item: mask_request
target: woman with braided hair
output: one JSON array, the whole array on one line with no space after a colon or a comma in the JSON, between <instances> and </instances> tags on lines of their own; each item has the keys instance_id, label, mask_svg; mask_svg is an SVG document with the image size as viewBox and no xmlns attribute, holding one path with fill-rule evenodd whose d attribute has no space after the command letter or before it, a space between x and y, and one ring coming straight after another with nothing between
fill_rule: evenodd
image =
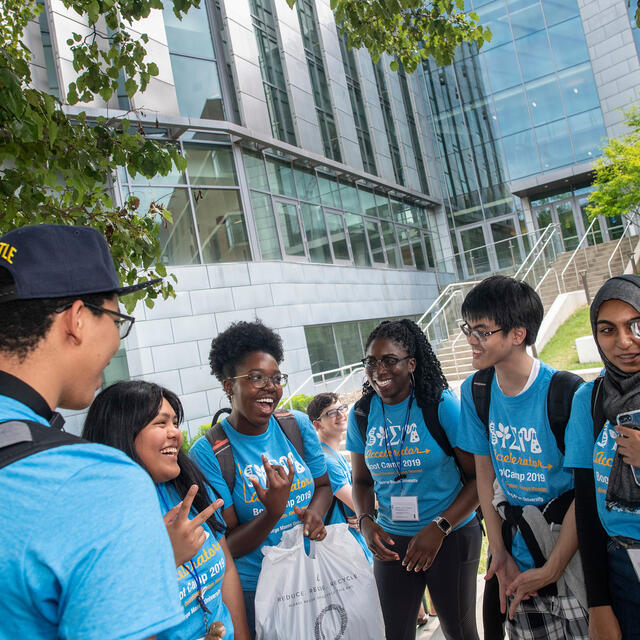
<instances>
[{"instance_id":1,"label":"woman with braided hair","mask_svg":"<svg viewBox=\"0 0 640 640\"><path fill-rule=\"evenodd\" d=\"M415 323L406 320L382 322L368 337L363 362L367 376L362 397L350 412L346 445L350 451L353 470L353 496L361 531L374 556L374 570L384 617L387 640L407 640L415 638L415 623L425 587L429 587L445 638L452 640L478 640L475 613L476 578L481 546L481 533L475 510L478 504L473 457L455 447L459 415L459 401L449 388L438 361L423 333ZM373 514L377 497L378 515Z\"/></svg>"}]
</instances>

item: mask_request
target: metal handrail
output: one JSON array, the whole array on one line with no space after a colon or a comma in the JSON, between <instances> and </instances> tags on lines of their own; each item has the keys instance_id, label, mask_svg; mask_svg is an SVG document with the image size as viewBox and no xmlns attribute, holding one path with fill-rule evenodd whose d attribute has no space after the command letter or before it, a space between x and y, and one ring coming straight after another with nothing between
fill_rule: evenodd
<instances>
[{"instance_id":1,"label":"metal handrail","mask_svg":"<svg viewBox=\"0 0 640 640\"><path fill-rule=\"evenodd\" d=\"M618 242L614 248L611 254L607 263L609 273L610 277L613 277L611 263L619 248L623 240L629 241L629 237L627 236L627 232L632 224L633 224L633 220L629 220L623 231L623 232Z\"/></svg>"},{"instance_id":2,"label":"metal handrail","mask_svg":"<svg viewBox=\"0 0 640 640\"><path fill-rule=\"evenodd\" d=\"M461 286L461 283L453 283L446 286L436 299L430 306L427 310L420 318L416 323L420 326L423 321L428 314L437 306L446 295L450 295L448 292L452 289L456 288Z\"/></svg>"},{"instance_id":3,"label":"metal handrail","mask_svg":"<svg viewBox=\"0 0 640 640\"><path fill-rule=\"evenodd\" d=\"M362 362L357 362L337 368L312 374L305 379L289 396L283 403L281 407L286 407L288 403L289 408L292 408L292 398L303 390L310 381L319 376L322 378L322 384L326 383L326 376L330 374L346 372L347 370L357 368L362 368Z\"/></svg>"},{"instance_id":4,"label":"metal handrail","mask_svg":"<svg viewBox=\"0 0 640 640\"><path fill-rule=\"evenodd\" d=\"M558 292L559 293L561 292L560 287L560 283L557 272L556 270L550 267L544 275L540 280L536 286L534 290L538 292L542 284L547 277L552 273L555 275Z\"/></svg>"},{"instance_id":5,"label":"metal handrail","mask_svg":"<svg viewBox=\"0 0 640 640\"><path fill-rule=\"evenodd\" d=\"M589 226L583 235L574 251L573 252L569 260L563 269L560 275L560 279L562 280L563 289L566 290L565 281L565 273L571 264L573 264L575 272L576 278L578 278L577 264L575 263L575 259L578 252L582 247L583 242L587 239L589 233L592 229L594 225L598 220L595 216ZM586 250L586 244L584 248L584 254L586 266L589 266Z\"/></svg>"},{"instance_id":6,"label":"metal handrail","mask_svg":"<svg viewBox=\"0 0 640 640\"><path fill-rule=\"evenodd\" d=\"M454 300L457 294L461 293L460 289L456 289L458 290L452 291L449 297L440 308L429 322L424 326L423 332L426 336L429 329L434 323L438 318ZM477 282L472 283L477 285ZM447 328L447 334L448 332L448 326Z\"/></svg>"},{"instance_id":7,"label":"metal handrail","mask_svg":"<svg viewBox=\"0 0 640 640\"><path fill-rule=\"evenodd\" d=\"M355 369L332 391L336 394L340 392L340 391L352 377L359 373L364 373L365 370L363 366Z\"/></svg>"},{"instance_id":8,"label":"metal handrail","mask_svg":"<svg viewBox=\"0 0 640 640\"><path fill-rule=\"evenodd\" d=\"M544 250L549 243L554 237L558 230L554 229L544 243L537 256L525 273L520 279L521 281L525 281L527 277L535 265L540 256L544 256Z\"/></svg>"},{"instance_id":9,"label":"metal handrail","mask_svg":"<svg viewBox=\"0 0 640 640\"><path fill-rule=\"evenodd\" d=\"M538 246L543 240L548 231L552 235L556 231L557 223L550 223L544 230L534 245L525 258L522 264L516 272L513 277L517 280L520 273L525 267L529 259L535 252ZM534 262L535 263L539 257L540 253L538 253ZM545 241L545 247L546 245L548 241Z\"/></svg>"}]
</instances>

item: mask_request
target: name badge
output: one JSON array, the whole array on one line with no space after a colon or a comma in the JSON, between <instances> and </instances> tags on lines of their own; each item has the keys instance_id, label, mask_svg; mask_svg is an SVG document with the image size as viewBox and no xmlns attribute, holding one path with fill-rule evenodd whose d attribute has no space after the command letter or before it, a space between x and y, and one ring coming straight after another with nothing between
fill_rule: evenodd
<instances>
[{"instance_id":1,"label":"name badge","mask_svg":"<svg viewBox=\"0 0 640 640\"><path fill-rule=\"evenodd\" d=\"M391 496L392 521L419 521L417 496Z\"/></svg>"}]
</instances>

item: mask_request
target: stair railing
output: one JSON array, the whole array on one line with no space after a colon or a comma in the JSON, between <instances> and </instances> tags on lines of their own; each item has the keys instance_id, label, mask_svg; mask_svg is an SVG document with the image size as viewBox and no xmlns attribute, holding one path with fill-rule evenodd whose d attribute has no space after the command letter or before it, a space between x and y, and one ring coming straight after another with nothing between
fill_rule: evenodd
<instances>
[{"instance_id":1,"label":"stair railing","mask_svg":"<svg viewBox=\"0 0 640 640\"><path fill-rule=\"evenodd\" d=\"M616 244L608 260L607 264L610 277L613 277L612 266L612 262L615 257L619 255L624 268L624 259L621 247L622 243L626 240L629 246L629 251L632 252L633 250L632 243L629 235L627 235L629 230L634 221L630 219L627 223L619 240Z\"/></svg>"},{"instance_id":2,"label":"stair railing","mask_svg":"<svg viewBox=\"0 0 640 640\"><path fill-rule=\"evenodd\" d=\"M514 275L514 279L525 279L519 275L525 271L525 275L528 274L534 264L539 260L541 255L544 255L544 249L552 238L557 234L557 223L550 223L544 230L525 258L523 262ZM531 262L531 266L527 266L530 262Z\"/></svg>"},{"instance_id":3,"label":"stair railing","mask_svg":"<svg viewBox=\"0 0 640 640\"><path fill-rule=\"evenodd\" d=\"M544 242L536 249L536 253L531 262L524 273L520 275L526 265L524 264L515 277L520 280L529 283L533 288L537 284L536 275L536 269L542 265L542 271L546 274L548 267L548 262L553 262L557 255L556 244L559 239L559 234L556 225L550 225L545 229ZM528 282L531 278L534 282ZM550 233L546 233L548 229Z\"/></svg>"},{"instance_id":4,"label":"stair railing","mask_svg":"<svg viewBox=\"0 0 640 640\"><path fill-rule=\"evenodd\" d=\"M576 259L578 253L582 248L586 266L587 268L589 266L587 254L587 249L588 243L586 242L589 234L592 231L594 224L598 222L598 218L594 217L589 226L581 238L577 246L571 255L569 260L561 272L560 277L562 284L563 291L566 292L566 287L565 274L571 265L573 266L575 273L576 280L580 278L578 271Z\"/></svg>"}]
</instances>

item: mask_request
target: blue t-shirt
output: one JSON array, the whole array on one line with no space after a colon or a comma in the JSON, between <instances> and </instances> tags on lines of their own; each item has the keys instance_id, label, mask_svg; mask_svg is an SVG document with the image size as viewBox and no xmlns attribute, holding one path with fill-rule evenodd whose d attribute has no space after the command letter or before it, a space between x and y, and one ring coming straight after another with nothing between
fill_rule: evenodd
<instances>
[{"instance_id":1,"label":"blue t-shirt","mask_svg":"<svg viewBox=\"0 0 640 640\"><path fill-rule=\"evenodd\" d=\"M343 456L325 443L321 443L323 449L332 491L335 494L343 487L352 485L352 475L350 466ZM373 565L373 557L361 533L349 526L349 530L361 547L368 561ZM345 523L346 520L341 511L338 504L336 504L328 524ZM346 517L351 517L356 514L345 504L340 501Z\"/></svg>"},{"instance_id":2,"label":"blue t-shirt","mask_svg":"<svg viewBox=\"0 0 640 640\"><path fill-rule=\"evenodd\" d=\"M564 468L564 457L559 450L548 420L547 409L547 391L555 369L544 363L540 363L540 369L535 380L527 390L516 396L507 396L500 390L495 374L492 381L489 414L490 442L486 430L476 412L472 396L472 375L465 380L461 389L462 408L458 433L458 446L462 449L478 455L490 455L497 479L509 503L520 506L544 504L574 487L572 474ZM518 532L513 539L512 555L522 571L534 567L534 562L521 536Z\"/></svg>"},{"instance_id":3,"label":"blue t-shirt","mask_svg":"<svg viewBox=\"0 0 640 640\"><path fill-rule=\"evenodd\" d=\"M594 383L592 381L582 386L574 397L571 414L565 435L566 449L565 467L570 468L580 468L593 469L596 491L596 503L599 516L603 526L610 536L619 536L640 539L640 513L628 511L617 507L608 510L605 505L607 488L616 448L615 439L618 435L613 426L607 421L594 444L594 427L591 409L591 396Z\"/></svg>"},{"instance_id":4,"label":"blue t-shirt","mask_svg":"<svg viewBox=\"0 0 640 640\"><path fill-rule=\"evenodd\" d=\"M292 459L295 475L287 505L279 522L259 547L244 556L235 559L243 590L255 591L263 557L261 547L278 545L283 532L300 522L294 511L294 505L303 509L310 504L314 489L314 478L318 478L326 473L325 461L315 429L306 415L298 411L292 411L299 425L305 452L304 459L300 456L284 433L274 417L270 418L267 430L261 435L247 435L237 432L225 418L221 423L232 447L236 470L234 490L232 497L222 475L218 462L210 444L204 436L191 447L189 454L196 462L207 479L223 499L226 507L233 505L240 524L250 521L264 511L264 505L259 501L249 477L257 477L262 486L266 487L266 474L260 457L263 453L271 464L282 465L288 473L287 457Z\"/></svg>"},{"instance_id":5,"label":"blue t-shirt","mask_svg":"<svg viewBox=\"0 0 640 640\"><path fill-rule=\"evenodd\" d=\"M431 434L424 422L422 411L414 399L406 422L409 398L395 405L384 405L384 411L387 421L386 430L383 417L382 403L378 395L374 395L371 400L365 446L352 409L349 416L346 443L347 450L363 455L374 482L374 490L378 500L378 522L385 531L398 535L414 535L449 507L457 497L462 487L461 477L455 460L445 454ZM438 407L438 416L452 446L457 446L457 428L459 416L459 401L450 389L445 389ZM393 521L392 516L391 497L400 495L417 497L418 521ZM408 477L400 481L393 480L399 473L400 468ZM464 525L474 517L473 513L458 526ZM402 443L402 430L407 425L404 441ZM387 441L391 452L387 448Z\"/></svg>"},{"instance_id":6,"label":"blue t-shirt","mask_svg":"<svg viewBox=\"0 0 640 640\"><path fill-rule=\"evenodd\" d=\"M225 639L233 640L234 636L232 621L228 610L222 599L221 589L226 567L225 555L219 541L225 533L212 531L206 523L205 531L208 535L204 544L191 561L177 567L177 575L179 596L184 612L184 619L180 625L157 635L158 640L189 640L206 636L207 631L204 614L197 600L198 590L196 574L200 583L204 601L211 613L207 615L209 625L215 621L221 621L225 626L226 632ZM167 483L158 483L156 487L163 513L166 513L181 500L174 487ZM197 512L192 508L191 517L197 516ZM216 498L209 494L212 503ZM221 516L216 513L217 518L222 522Z\"/></svg>"},{"instance_id":7,"label":"blue t-shirt","mask_svg":"<svg viewBox=\"0 0 640 640\"><path fill-rule=\"evenodd\" d=\"M97 444L73 444L46 450L13 463L0 470L0 618L0 639L5 640L20 638L56 639L60 638L105 639L143 639L175 626L184 618L177 591L174 558L153 484L148 474L119 450ZM25 419L48 423L20 402L6 396L0 396L0 420Z\"/></svg>"}]
</instances>

